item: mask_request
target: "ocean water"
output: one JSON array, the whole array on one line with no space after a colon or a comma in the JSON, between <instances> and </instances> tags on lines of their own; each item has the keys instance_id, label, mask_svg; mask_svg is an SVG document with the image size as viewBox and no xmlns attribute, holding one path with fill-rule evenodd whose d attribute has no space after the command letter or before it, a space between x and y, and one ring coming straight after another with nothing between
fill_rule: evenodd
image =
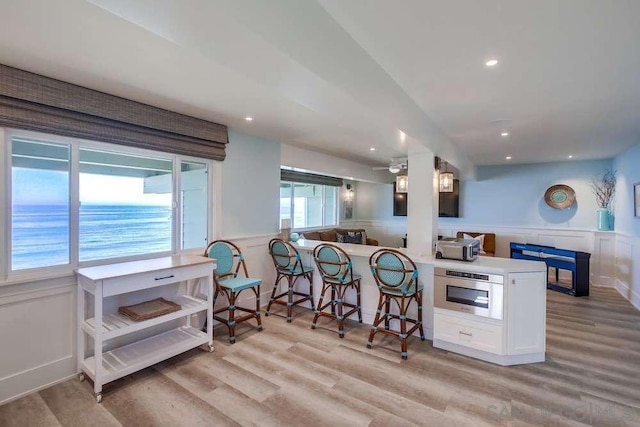
<instances>
[{"instance_id":1,"label":"ocean water","mask_svg":"<svg viewBox=\"0 0 640 427\"><path fill-rule=\"evenodd\" d=\"M167 251L171 251L171 208L162 206L124 205L87 205L81 207L79 237L80 261L85 261ZM69 215L67 206L26 205L13 207L12 224L12 268L16 270L65 264L69 263Z\"/></svg>"}]
</instances>

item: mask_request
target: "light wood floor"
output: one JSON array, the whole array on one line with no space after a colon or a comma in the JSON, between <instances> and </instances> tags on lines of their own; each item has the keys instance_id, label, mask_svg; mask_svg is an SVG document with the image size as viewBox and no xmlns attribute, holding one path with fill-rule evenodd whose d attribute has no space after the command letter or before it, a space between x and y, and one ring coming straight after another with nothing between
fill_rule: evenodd
<instances>
[{"instance_id":1,"label":"light wood floor","mask_svg":"<svg viewBox=\"0 0 640 427\"><path fill-rule=\"evenodd\" d=\"M344 340L339 339L334 324L325 318L322 329L310 330L310 312L301 311L290 325L279 315L264 318L265 330L259 333L247 325L241 325L237 344L229 345L219 331L214 354L194 350L106 386L102 404L96 404L89 381L70 380L0 407L0 426L94 426L283 425L350 425L392 426L411 425L454 426L595 425L601 426L640 425L640 313L612 289L594 288L590 297L576 298L548 291L547 359L545 363L513 367L501 367L432 348L431 341L422 342L414 338L409 345L409 360L401 361L398 343L389 337L378 338L372 351L365 347L370 326L351 323Z\"/></svg>"}]
</instances>

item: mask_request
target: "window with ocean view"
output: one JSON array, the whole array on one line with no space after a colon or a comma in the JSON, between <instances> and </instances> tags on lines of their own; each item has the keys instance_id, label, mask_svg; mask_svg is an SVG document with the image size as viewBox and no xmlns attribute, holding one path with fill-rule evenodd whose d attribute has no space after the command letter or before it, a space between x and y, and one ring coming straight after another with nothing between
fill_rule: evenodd
<instances>
[{"instance_id":1,"label":"window with ocean view","mask_svg":"<svg viewBox=\"0 0 640 427\"><path fill-rule=\"evenodd\" d=\"M122 256L130 256L148 253L169 252L172 248L172 194L171 190L172 174L172 161L90 149L80 149L80 163L79 191L80 197L79 228L79 260L83 261L110 258L116 253Z\"/></svg>"},{"instance_id":2,"label":"window with ocean view","mask_svg":"<svg viewBox=\"0 0 640 427\"><path fill-rule=\"evenodd\" d=\"M205 248L208 242L208 162L164 153L147 154L142 150L124 148L110 144L85 143L81 141L55 137L38 139L11 135L11 189L10 270L15 271L77 264L82 262L175 252L182 249Z\"/></svg>"},{"instance_id":3,"label":"window with ocean view","mask_svg":"<svg viewBox=\"0 0 640 427\"><path fill-rule=\"evenodd\" d=\"M12 150L11 237L11 265L14 270L54 266L68 264L70 260L70 250L69 229L70 225L69 188L70 146L46 142L27 141L22 139L14 138L12 142Z\"/></svg>"}]
</instances>

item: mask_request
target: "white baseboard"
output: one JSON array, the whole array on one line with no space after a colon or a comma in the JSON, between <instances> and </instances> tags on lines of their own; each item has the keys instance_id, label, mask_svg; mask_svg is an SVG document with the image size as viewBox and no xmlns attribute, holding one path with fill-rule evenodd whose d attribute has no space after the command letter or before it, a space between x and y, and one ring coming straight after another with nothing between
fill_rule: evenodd
<instances>
[{"instance_id":1,"label":"white baseboard","mask_svg":"<svg viewBox=\"0 0 640 427\"><path fill-rule=\"evenodd\" d=\"M71 355L61 359L0 379L0 405L7 403L11 401L46 388L69 379L76 375L76 367L75 358Z\"/></svg>"},{"instance_id":2,"label":"white baseboard","mask_svg":"<svg viewBox=\"0 0 640 427\"><path fill-rule=\"evenodd\" d=\"M640 310L640 294L632 291L627 284L619 280L616 280L616 284L615 288L621 296L628 300L636 309Z\"/></svg>"}]
</instances>

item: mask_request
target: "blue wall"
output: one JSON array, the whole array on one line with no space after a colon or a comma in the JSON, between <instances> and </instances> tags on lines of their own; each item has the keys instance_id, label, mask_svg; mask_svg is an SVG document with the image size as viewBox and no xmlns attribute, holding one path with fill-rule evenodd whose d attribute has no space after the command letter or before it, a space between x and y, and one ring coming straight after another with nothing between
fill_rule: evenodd
<instances>
[{"instance_id":1,"label":"blue wall","mask_svg":"<svg viewBox=\"0 0 640 427\"><path fill-rule=\"evenodd\" d=\"M592 230L597 228L596 217L597 203L588 183L597 174L612 166L612 160L596 160L594 161L577 161L537 164L493 166L478 166L478 181L461 181L460 218L440 218L439 225L444 226L456 224L567 228ZM568 209L553 209L544 202L544 193L551 185L564 184L573 188L576 193L576 203Z\"/></svg>"},{"instance_id":2,"label":"blue wall","mask_svg":"<svg viewBox=\"0 0 640 427\"><path fill-rule=\"evenodd\" d=\"M279 197L281 152L279 143L272 140L252 136L230 129L229 134L229 143L226 150L228 156L222 163L222 237L245 237L262 234L277 233L279 229Z\"/></svg>"},{"instance_id":3,"label":"blue wall","mask_svg":"<svg viewBox=\"0 0 640 427\"><path fill-rule=\"evenodd\" d=\"M616 231L625 234L632 236L640 236L640 218L634 218L634 189L633 187L634 183L640 183L640 145L636 145L615 158L613 162L613 169L617 171L617 180L615 202Z\"/></svg>"}]
</instances>

